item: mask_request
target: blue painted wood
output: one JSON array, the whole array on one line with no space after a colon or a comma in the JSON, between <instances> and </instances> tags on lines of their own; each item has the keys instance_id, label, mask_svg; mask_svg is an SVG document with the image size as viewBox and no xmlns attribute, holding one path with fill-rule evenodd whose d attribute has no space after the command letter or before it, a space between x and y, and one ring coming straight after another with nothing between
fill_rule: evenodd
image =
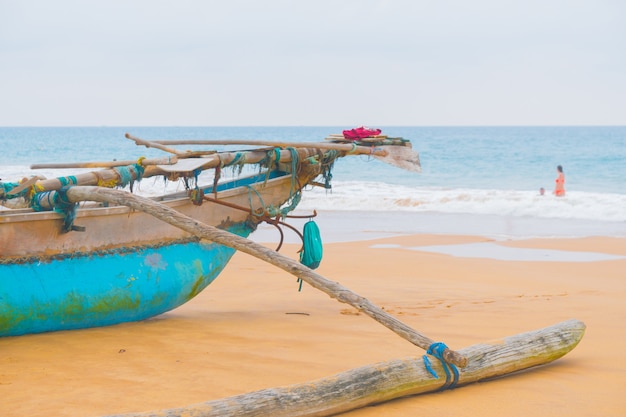
<instances>
[{"instance_id":1,"label":"blue painted wood","mask_svg":"<svg viewBox=\"0 0 626 417\"><path fill-rule=\"evenodd\" d=\"M221 272L235 252L232 248L212 243L192 242L174 244L156 248L130 249L124 252L91 254L39 263L17 264L0 264L0 336L10 336L51 331L102 326L146 319L163 313L182 305L206 288ZM245 224L238 224L228 230L246 238L253 231Z\"/></svg>"}]
</instances>

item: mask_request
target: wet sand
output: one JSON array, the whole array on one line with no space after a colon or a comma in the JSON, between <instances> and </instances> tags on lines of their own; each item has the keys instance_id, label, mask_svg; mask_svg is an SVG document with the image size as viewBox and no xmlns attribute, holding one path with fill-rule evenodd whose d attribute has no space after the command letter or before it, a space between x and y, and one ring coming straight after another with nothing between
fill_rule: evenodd
<instances>
[{"instance_id":1,"label":"wet sand","mask_svg":"<svg viewBox=\"0 0 626 417\"><path fill-rule=\"evenodd\" d=\"M570 353L552 364L492 381L478 383L448 391L405 398L343 414L350 417L383 416L483 416L488 415L611 416L626 415L626 366L622 358L626 343L626 239L603 237L495 241L489 237L421 234L397 234L391 237L325 244L324 260L317 272L369 299L423 334L454 349L548 326L574 317L588 325L583 341ZM410 356L421 356L423 352L371 319L305 284L299 293L295 276L239 252L216 282L187 305L152 320L109 327L6 338L0 338L0 416L95 416L172 408L265 388L304 382L368 364ZM490 246L477 256L468 254L466 245L486 244L512 249L538 250L524 253L571 255L556 259L498 259L490 254ZM298 246L288 243L280 252L296 259ZM422 249L453 245L452 254ZM612 259L581 259L591 253L616 256Z\"/></svg>"}]
</instances>

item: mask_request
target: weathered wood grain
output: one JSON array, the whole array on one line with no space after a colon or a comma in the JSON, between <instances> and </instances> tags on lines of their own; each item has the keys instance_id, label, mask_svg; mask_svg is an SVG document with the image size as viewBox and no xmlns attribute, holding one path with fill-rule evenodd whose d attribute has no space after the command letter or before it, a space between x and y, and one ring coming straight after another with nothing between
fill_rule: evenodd
<instances>
[{"instance_id":1,"label":"weathered wood grain","mask_svg":"<svg viewBox=\"0 0 626 417\"><path fill-rule=\"evenodd\" d=\"M437 391L445 382L445 378L436 379L427 371L421 356L394 360L365 366L313 381L283 387L271 388L178 408L158 411L119 415L114 417L173 417L177 416L200 417L226 417L230 416L247 417L267 416L278 417L309 417L329 416L366 406L407 396ZM475 382L516 372L551 362L563 356L574 348L584 336L585 326L582 322L573 319L549 327L462 349L458 352L468 358L468 365L460 371L457 387ZM433 368L439 376L443 376L443 367L431 357Z\"/></svg>"}]
</instances>

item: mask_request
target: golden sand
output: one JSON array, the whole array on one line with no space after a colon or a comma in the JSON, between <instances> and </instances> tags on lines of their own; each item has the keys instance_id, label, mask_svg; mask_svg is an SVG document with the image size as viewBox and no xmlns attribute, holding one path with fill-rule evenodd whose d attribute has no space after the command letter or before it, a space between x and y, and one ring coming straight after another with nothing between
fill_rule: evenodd
<instances>
[{"instance_id":1,"label":"golden sand","mask_svg":"<svg viewBox=\"0 0 626 417\"><path fill-rule=\"evenodd\" d=\"M187 305L151 320L102 328L15 337L0 339L0 416L94 416L178 407L265 388L305 382L367 364L410 356L421 356L423 352L370 318L306 285L299 293L297 280L283 271L239 252L216 282ZM485 258L469 258L408 249L417 246L444 245L488 241L483 237L463 236L413 235L367 241L325 244L324 260L318 272L372 301L422 333L455 349L551 325L573 317L586 323L588 329L581 343L568 355L552 364L492 381L474 384L448 391L411 397L349 412L344 416L532 416L626 416L626 366L622 358L626 345L626 259L586 262L505 261ZM626 255L626 239L596 237L579 239L550 239L495 242L501 246ZM280 251L296 259L297 246L289 244Z\"/></svg>"}]
</instances>

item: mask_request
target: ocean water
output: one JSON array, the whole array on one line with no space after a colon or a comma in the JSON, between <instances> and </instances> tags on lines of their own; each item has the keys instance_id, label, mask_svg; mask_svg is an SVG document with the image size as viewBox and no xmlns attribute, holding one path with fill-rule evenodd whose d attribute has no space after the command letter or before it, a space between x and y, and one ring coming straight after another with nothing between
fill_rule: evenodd
<instances>
[{"instance_id":1,"label":"ocean water","mask_svg":"<svg viewBox=\"0 0 626 417\"><path fill-rule=\"evenodd\" d=\"M378 213L388 218L395 217L419 231L479 232L483 229L511 237L524 236L609 235L626 237L626 126L616 127L380 127L385 135L409 138L421 158L422 172L418 174L402 170L366 156L344 157L334 165L332 191L315 188L306 191L298 211L322 211L364 213ZM162 151L140 147L124 137L125 132L147 139L250 139L304 142L321 141L328 135L349 127L14 127L0 127L0 179L12 182L29 175L58 176L77 172L65 170L29 170L32 163L98 161L164 156ZM162 181L145 179L139 188L139 193L149 195L183 187L179 184L163 185ZM557 198L551 194L555 182L557 165L564 166L566 197ZM538 193L542 186L546 191L545 196Z\"/></svg>"}]
</instances>

